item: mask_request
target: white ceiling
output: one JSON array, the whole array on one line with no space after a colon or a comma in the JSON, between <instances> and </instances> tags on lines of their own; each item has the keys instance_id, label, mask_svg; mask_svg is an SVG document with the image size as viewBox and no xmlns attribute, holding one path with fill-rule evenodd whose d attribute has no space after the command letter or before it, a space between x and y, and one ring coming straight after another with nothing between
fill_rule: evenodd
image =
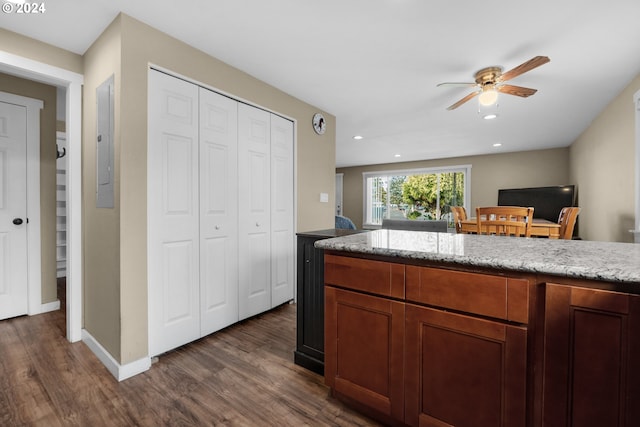
<instances>
[{"instance_id":1,"label":"white ceiling","mask_svg":"<svg viewBox=\"0 0 640 427\"><path fill-rule=\"evenodd\" d=\"M537 0L533 1L461 0L432 1L422 0L188 0L45 0L46 13L38 15L0 14L0 26L82 55L120 11L132 16L337 117L337 167L569 146L629 82L640 74L640 0ZM475 99L450 112L445 108L470 92L469 88L436 88L439 82L473 81L473 74L483 67L499 65L506 71L537 55L550 56L551 62L512 80L511 84L539 89L536 94L526 99L505 95L500 96L498 120L480 120ZM365 137L359 141L351 139L356 133Z\"/></svg>"}]
</instances>

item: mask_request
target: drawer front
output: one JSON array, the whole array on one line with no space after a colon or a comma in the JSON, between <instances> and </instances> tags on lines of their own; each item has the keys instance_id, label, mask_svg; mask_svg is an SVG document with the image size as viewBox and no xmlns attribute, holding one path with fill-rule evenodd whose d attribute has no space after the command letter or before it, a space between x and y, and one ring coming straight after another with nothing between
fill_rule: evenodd
<instances>
[{"instance_id":1,"label":"drawer front","mask_svg":"<svg viewBox=\"0 0 640 427\"><path fill-rule=\"evenodd\" d=\"M325 254L324 261L325 268L324 275L325 284L343 287L349 289L402 299L405 297L405 265L378 261Z\"/></svg>"},{"instance_id":2,"label":"drawer front","mask_svg":"<svg viewBox=\"0 0 640 427\"><path fill-rule=\"evenodd\" d=\"M406 286L406 299L410 301L480 315L523 323L528 323L528 284L527 280L509 278L485 274L471 273L424 267L406 266L407 281Z\"/></svg>"}]
</instances>

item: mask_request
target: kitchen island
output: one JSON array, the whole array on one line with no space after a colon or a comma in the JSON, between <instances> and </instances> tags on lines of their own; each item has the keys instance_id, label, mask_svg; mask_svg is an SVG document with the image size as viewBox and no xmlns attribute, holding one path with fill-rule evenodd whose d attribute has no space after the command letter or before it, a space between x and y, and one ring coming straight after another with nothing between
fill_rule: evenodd
<instances>
[{"instance_id":1,"label":"kitchen island","mask_svg":"<svg viewBox=\"0 0 640 427\"><path fill-rule=\"evenodd\" d=\"M628 426L640 423L640 334L640 245L616 243L518 238L388 230L377 231L317 242L315 246L325 250L325 380L334 395L387 424L423 426Z\"/></svg>"}]
</instances>

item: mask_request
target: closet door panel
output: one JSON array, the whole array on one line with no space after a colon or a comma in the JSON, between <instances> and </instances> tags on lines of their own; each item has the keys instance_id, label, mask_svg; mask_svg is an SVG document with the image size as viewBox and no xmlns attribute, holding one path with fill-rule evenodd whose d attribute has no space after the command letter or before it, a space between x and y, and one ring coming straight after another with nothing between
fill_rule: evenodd
<instances>
[{"instance_id":1,"label":"closet door panel","mask_svg":"<svg viewBox=\"0 0 640 427\"><path fill-rule=\"evenodd\" d=\"M152 70L149 72L148 137L148 282L149 304L149 352L151 356L159 354L198 338L200 334L199 282L198 179L198 90L196 86Z\"/></svg>"},{"instance_id":2,"label":"closet door panel","mask_svg":"<svg viewBox=\"0 0 640 427\"><path fill-rule=\"evenodd\" d=\"M270 178L270 114L260 109L239 103L238 108L238 158L239 209L239 318L243 319L267 310L271 307L271 269Z\"/></svg>"},{"instance_id":3,"label":"closet door panel","mask_svg":"<svg viewBox=\"0 0 640 427\"><path fill-rule=\"evenodd\" d=\"M238 321L238 197L237 164L237 101L200 87L199 129L200 133L200 287L201 319L201 335L206 335Z\"/></svg>"},{"instance_id":4,"label":"closet door panel","mask_svg":"<svg viewBox=\"0 0 640 427\"><path fill-rule=\"evenodd\" d=\"M271 257L272 261L271 265L272 307L293 299L294 279L294 227L293 204L294 185L293 132L293 122L271 113L271 228L272 234Z\"/></svg>"}]
</instances>

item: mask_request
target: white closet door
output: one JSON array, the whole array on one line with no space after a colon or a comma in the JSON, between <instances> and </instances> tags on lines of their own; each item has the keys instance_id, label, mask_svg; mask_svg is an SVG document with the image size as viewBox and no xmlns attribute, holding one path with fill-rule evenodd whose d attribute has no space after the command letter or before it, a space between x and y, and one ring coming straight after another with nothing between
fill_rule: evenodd
<instances>
[{"instance_id":1,"label":"white closet door","mask_svg":"<svg viewBox=\"0 0 640 427\"><path fill-rule=\"evenodd\" d=\"M200 87L200 284L201 332L203 336L223 328L238 321L238 216L237 147L237 101Z\"/></svg>"},{"instance_id":2,"label":"white closet door","mask_svg":"<svg viewBox=\"0 0 640 427\"><path fill-rule=\"evenodd\" d=\"M272 307L293 299L294 279L294 227L293 204L294 185L293 132L293 122L271 113L271 253L271 263Z\"/></svg>"},{"instance_id":3,"label":"white closet door","mask_svg":"<svg viewBox=\"0 0 640 427\"><path fill-rule=\"evenodd\" d=\"M270 113L241 103L238 105L239 191L239 293L239 318L243 319L267 310L271 308L270 205Z\"/></svg>"},{"instance_id":4,"label":"white closet door","mask_svg":"<svg viewBox=\"0 0 640 427\"><path fill-rule=\"evenodd\" d=\"M199 272L199 249L198 132L198 88L194 85L152 70L149 72L148 135L148 281L149 303L149 352L151 356L165 352L200 337Z\"/></svg>"},{"instance_id":5,"label":"white closet door","mask_svg":"<svg viewBox=\"0 0 640 427\"><path fill-rule=\"evenodd\" d=\"M8 318L26 314L28 310L28 277L27 210L27 107L0 102L0 319Z\"/></svg>"}]
</instances>

